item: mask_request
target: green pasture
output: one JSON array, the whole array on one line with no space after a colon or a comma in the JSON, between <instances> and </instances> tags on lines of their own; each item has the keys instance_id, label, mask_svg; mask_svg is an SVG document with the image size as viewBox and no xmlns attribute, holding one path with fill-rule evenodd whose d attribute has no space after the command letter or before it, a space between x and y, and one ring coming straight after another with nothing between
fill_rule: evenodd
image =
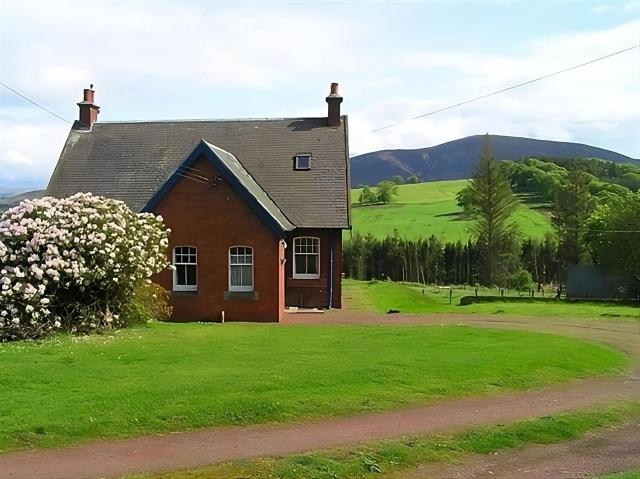
<instances>
[{"instance_id":1,"label":"green pasture","mask_svg":"<svg viewBox=\"0 0 640 479\"><path fill-rule=\"evenodd\" d=\"M614 318L636 320L640 319L640 306L628 306L604 302L589 302L571 303L560 300L552 303L531 301L514 303L508 302L482 303L459 306L460 297L475 295L475 288L451 288L451 304L449 303L450 295L450 288L431 285L416 285L397 283L390 281L375 281L369 282L346 279L343 282L343 296L350 309L386 312L392 309L407 313L465 313L557 317L569 317L591 319ZM478 288L479 296L499 296L501 290L497 289ZM507 296L519 296L515 291L506 291ZM546 297L555 295L553 290L546 290ZM541 293L536 293L536 297L541 297Z\"/></svg>"},{"instance_id":2,"label":"green pasture","mask_svg":"<svg viewBox=\"0 0 640 479\"><path fill-rule=\"evenodd\" d=\"M433 235L444 241L466 241L469 237L470 220L465 217L456 203L456 195L466 184L468 180L451 180L398 186L399 195L394 203L385 205L359 206L357 203L361 190L357 189L352 190L352 215L353 233L364 235L370 234L382 238L397 231L400 236L412 239L429 237ZM551 224L541 205L533 202L531 198L523 198L523 203L517 212L515 218L524 237L540 238L552 230ZM350 232L345 232L345 239L350 238Z\"/></svg>"}]
</instances>

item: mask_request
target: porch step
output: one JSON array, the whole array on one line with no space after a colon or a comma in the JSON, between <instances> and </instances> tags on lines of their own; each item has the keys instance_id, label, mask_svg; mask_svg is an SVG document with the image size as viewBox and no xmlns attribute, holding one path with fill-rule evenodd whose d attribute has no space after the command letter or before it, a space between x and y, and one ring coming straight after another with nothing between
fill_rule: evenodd
<instances>
[{"instance_id":1,"label":"porch step","mask_svg":"<svg viewBox=\"0 0 640 479\"><path fill-rule=\"evenodd\" d=\"M291 314L324 314L325 310L324 309L314 308L307 308L291 307L287 307L286 309L285 307L285 312Z\"/></svg>"}]
</instances>

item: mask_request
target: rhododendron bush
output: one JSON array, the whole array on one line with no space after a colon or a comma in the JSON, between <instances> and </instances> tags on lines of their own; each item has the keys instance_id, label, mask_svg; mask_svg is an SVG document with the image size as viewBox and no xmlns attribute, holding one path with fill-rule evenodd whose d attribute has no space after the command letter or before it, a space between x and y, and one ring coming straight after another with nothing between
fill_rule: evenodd
<instances>
[{"instance_id":1,"label":"rhododendron bush","mask_svg":"<svg viewBox=\"0 0 640 479\"><path fill-rule=\"evenodd\" d=\"M168 267L166 251L169 231L164 225L161 217L149 213L135 214L122 202L86 193L80 193L68 198L60 199L49 197L24 202L0 216L0 340L35 338L57 330L73 332L84 332L105 327L119 327L126 324L126 319L120 314L152 275Z\"/></svg>"}]
</instances>

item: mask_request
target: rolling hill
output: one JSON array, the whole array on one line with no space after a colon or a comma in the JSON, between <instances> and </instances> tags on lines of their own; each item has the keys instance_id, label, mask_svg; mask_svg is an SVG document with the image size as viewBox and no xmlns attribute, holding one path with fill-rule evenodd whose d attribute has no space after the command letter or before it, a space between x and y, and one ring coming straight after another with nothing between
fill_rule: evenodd
<instances>
[{"instance_id":1,"label":"rolling hill","mask_svg":"<svg viewBox=\"0 0 640 479\"><path fill-rule=\"evenodd\" d=\"M365 235L370 233L380 239L393 234L395 229L401 237L415 239L421 237L425 238L434 235L444 241L466 241L469 237L469 228L471 221L465 218L456 202L456 195L465 185L468 180L454 180L405 185L398 186L399 195L394 203L385 205L359 206L357 202L361 190L357 189L352 190L352 215L353 233ZM551 223L542 205L524 203L516 214L516 218L523 236L539 238L552 231ZM345 231L345 239L350 238L350 233Z\"/></svg>"},{"instance_id":2,"label":"rolling hill","mask_svg":"<svg viewBox=\"0 0 640 479\"><path fill-rule=\"evenodd\" d=\"M373 185L397 175L404 177L416 175L423 181L449 180L470 178L481 152L484 135L475 135L427 148L404 150L384 150L351 157L352 186ZM515 160L527 157L586 158L597 158L618 163L632 163L640 165L640 161L615 152L583 144L542 140L518 137L491 135L492 147L496 158L502 160Z\"/></svg>"},{"instance_id":3,"label":"rolling hill","mask_svg":"<svg viewBox=\"0 0 640 479\"><path fill-rule=\"evenodd\" d=\"M42 197L44 194L44 190L35 190L17 194L13 194L9 196L0 196L0 213L8 209L18 205L22 201L28 199L33 199Z\"/></svg>"}]
</instances>

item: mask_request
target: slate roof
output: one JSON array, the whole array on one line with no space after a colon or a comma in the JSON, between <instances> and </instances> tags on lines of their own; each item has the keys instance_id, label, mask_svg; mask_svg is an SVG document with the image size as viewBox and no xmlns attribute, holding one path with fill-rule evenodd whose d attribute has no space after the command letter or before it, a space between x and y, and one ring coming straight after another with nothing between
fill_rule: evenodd
<instances>
[{"instance_id":1,"label":"slate roof","mask_svg":"<svg viewBox=\"0 0 640 479\"><path fill-rule=\"evenodd\" d=\"M231 155L225 159L231 166L234 159L277 207L290 223L297 227L318 228L350 228L347 120L344 116L339 127L326 127L327 118L303 118L248 120L225 120L133 122L96 122L89 131L73 126L47 188L47 195L62 197L78 192L89 192L125 201L133 210L140 211L203 139L208 143ZM307 171L297 171L293 169L294 156L299 153L312 153L312 169Z\"/></svg>"}]
</instances>

